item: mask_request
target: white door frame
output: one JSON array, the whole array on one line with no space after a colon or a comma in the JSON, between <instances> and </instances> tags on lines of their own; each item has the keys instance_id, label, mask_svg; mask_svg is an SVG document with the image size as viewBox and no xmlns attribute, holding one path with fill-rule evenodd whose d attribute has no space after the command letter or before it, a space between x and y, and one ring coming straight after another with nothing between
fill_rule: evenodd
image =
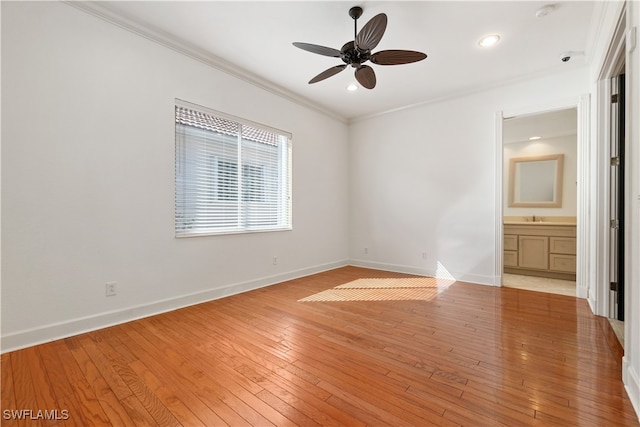
<instances>
[{"instance_id":1,"label":"white door frame","mask_svg":"<svg viewBox=\"0 0 640 427\"><path fill-rule=\"evenodd\" d=\"M505 117L522 116L542 113L573 108L577 108L577 231L576 296L580 298L589 298L589 283L593 283L589 278L589 269L591 256L590 245L592 233L591 220L588 215L590 198L588 192L591 187L590 164L590 96L586 94L575 98L560 100L540 105L511 110L495 112L495 121L496 136L495 145L495 156L496 162L495 181L496 185L495 226L496 231L495 242L496 251L495 276L497 280L496 285L502 286L503 264L503 175L503 121Z\"/></svg>"},{"instance_id":2,"label":"white door frame","mask_svg":"<svg viewBox=\"0 0 640 427\"><path fill-rule=\"evenodd\" d=\"M593 312L601 316L610 317L610 293L609 289L610 275L610 257L609 234L610 213L609 208L610 186L610 152L611 130L610 102L612 90L611 85L611 79L620 73L625 59L626 8L623 4L607 55L600 67L597 84L596 127L596 140L599 141L594 148L594 170L598 180L595 187L594 201L595 211L595 264L594 262L596 287L593 304L590 300ZM625 264L625 279L629 277L630 260L626 259ZM629 187L625 196L625 209L629 210ZM627 110L626 124L627 128L625 132L628 136L629 126L629 119ZM629 175L621 178L629 183ZM625 239L631 238L627 228ZM626 218L631 218L629 212L625 212ZM627 100L629 88L626 85Z\"/></svg>"}]
</instances>

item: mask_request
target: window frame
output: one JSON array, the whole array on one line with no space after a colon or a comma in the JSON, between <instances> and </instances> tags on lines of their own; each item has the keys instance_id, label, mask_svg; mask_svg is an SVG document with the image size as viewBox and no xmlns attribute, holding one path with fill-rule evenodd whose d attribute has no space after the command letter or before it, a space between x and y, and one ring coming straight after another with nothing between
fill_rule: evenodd
<instances>
[{"instance_id":1,"label":"window frame","mask_svg":"<svg viewBox=\"0 0 640 427\"><path fill-rule=\"evenodd\" d=\"M176 238L183 238L232 234L240 234L289 231L293 229L292 200L292 135L288 132L182 100L176 98L174 104L174 164L175 168L174 179L174 234ZM239 126L236 149L240 153L237 157L238 162L233 162L236 171L243 171L236 178L239 184L235 197L217 200L223 203L236 203L238 207L238 217L244 219L236 221L236 227L221 227L217 230L212 227L205 229L193 231L184 228L180 229L178 225L185 225L178 222L179 210L179 173L178 168L179 156L178 125L187 125L178 123L176 112L178 108L183 108L217 118L233 122ZM276 145L277 163L272 164L278 171L277 176L273 181L263 180L257 184L264 190L268 184L274 185L278 189L276 198L277 224L264 226L250 226L249 221L250 217L241 213L249 203L269 203L264 201L264 194L260 195L261 200L255 200L253 192L247 193L242 190L248 178L244 176L244 170L251 169L253 174L257 171L264 175L265 165L257 165L242 156L243 145L246 141L257 142L254 140L242 138L242 126L247 126L256 130L269 132L286 139ZM217 176L220 163L229 163L228 158L212 156L209 169ZM250 177L251 181L249 185L256 189L255 174ZM212 194L218 191L217 187L211 190Z\"/></svg>"}]
</instances>

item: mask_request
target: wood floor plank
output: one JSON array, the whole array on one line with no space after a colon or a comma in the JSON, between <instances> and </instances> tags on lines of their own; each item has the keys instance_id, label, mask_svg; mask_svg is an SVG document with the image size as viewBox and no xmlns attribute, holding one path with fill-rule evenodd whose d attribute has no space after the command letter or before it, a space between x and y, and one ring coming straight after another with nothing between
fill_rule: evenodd
<instances>
[{"instance_id":1,"label":"wood floor plank","mask_svg":"<svg viewBox=\"0 0 640 427\"><path fill-rule=\"evenodd\" d=\"M51 344L63 365L64 373L68 380L71 387L72 394L68 397L74 400L76 408L73 415L70 409L70 418L75 416L75 411L81 411L82 417L86 424L101 425L109 424L109 420L106 414L102 408L89 379L84 375L66 344L73 340L68 340L64 341L56 341Z\"/></svg>"},{"instance_id":2,"label":"wood floor plank","mask_svg":"<svg viewBox=\"0 0 640 427\"><path fill-rule=\"evenodd\" d=\"M507 288L487 287L458 282L433 290L425 300L299 302L303 298L363 278L406 278L410 275L353 267L344 267L248 292L5 354L1 358L2 409L68 409L70 419L53 421L3 420L3 425L94 426L367 426L430 425L453 426L529 426L608 425L640 427L639 421L621 381L623 351L607 321L592 314L586 300Z\"/></svg>"},{"instance_id":3,"label":"wood floor plank","mask_svg":"<svg viewBox=\"0 0 640 427\"><path fill-rule=\"evenodd\" d=\"M114 367L96 343L90 343L81 347L100 372L104 380L108 385L110 389L118 399L123 399L132 395L133 394L131 390L116 371Z\"/></svg>"},{"instance_id":4,"label":"wood floor plank","mask_svg":"<svg viewBox=\"0 0 640 427\"><path fill-rule=\"evenodd\" d=\"M244 419L237 414L215 396L209 399L203 400L200 396L207 396L208 387L212 386L197 367L189 365L183 358L177 357L176 353L165 354L158 348L154 346L143 336L132 330L131 325L122 325L122 333L119 337L123 345L127 346L129 350L139 355L140 359L167 387L171 387L198 417L207 425L223 426L228 425L236 425L246 423Z\"/></svg>"},{"instance_id":5,"label":"wood floor plank","mask_svg":"<svg viewBox=\"0 0 640 427\"><path fill-rule=\"evenodd\" d=\"M287 422L282 422L277 425L289 425L296 426L300 425L305 426L319 426L321 425L298 410L282 400L278 397L267 390L263 390L255 395L269 406L275 409L279 412L286 418Z\"/></svg>"},{"instance_id":6,"label":"wood floor plank","mask_svg":"<svg viewBox=\"0 0 640 427\"><path fill-rule=\"evenodd\" d=\"M60 424L63 417L57 413L61 411L60 406L55 396L48 374L40 356L37 347L32 347L24 350L26 350L32 382L34 387L37 404L36 408L47 411L54 416L48 416L48 419L42 424L53 426Z\"/></svg>"},{"instance_id":7,"label":"wood floor plank","mask_svg":"<svg viewBox=\"0 0 640 427\"><path fill-rule=\"evenodd\" d=\"M326 402L328 405L349 414L358 420L358 423L325 424L327 425L364 426L393 426L402 425L403 421L395 418L388 415L381 417L380 414L371 412L363 408L358 406L358 402L348 402L334 395L332 395Z\"/></svg>"},{"instance_id":8,"label":"wood floor plank","mask_svg":"<svg viewBox=\"0 0 640 427\"><path fill-rule=\"evenodd\" d=\"M123 408L131 417L134 426L145 427L161 426L158 423L139 400L134 395L130 395L121 400Z\"/></svg>"},{"instance_id":9,"label":"wood floor plank","mask_svg":"<svg viewBox=\"0 0 640 427\"><path fill-rule=\"evenodd\" d=\"M364 425L358 417L354 417L349 413L327 404L327 400L333 396L315 384L297 381L298 377L285 370L279 369L272 371L256 363L250 366L244 365L237 369L244 375L252 378L267 390L292 406L303 412L307 416L322 425L340 425L359 426ZM319 397L316 388L326 394L323 398Z\"/></svg>"},{"instance_id":10,"label":"wood floor plank","mask_svg":"<svg viewBox=\"0 0 640 427\"><path fill-rule=\"evenodd\" d=\"M129 365L122 364L115 367L116 371L132 391L134 395L159 426L181 426L181 424L162 402L158 397L149 387L144 381Z\"/></svg>"},{"instance_id":11,"label":"wood floor plank","mask_svg":"<svg viewBox=\"0 0 640 427\"><path fill-rule=\"evenodd\" d=\"M176 419L179 423L185 426L206 426L182 401L173 391L165 386L143 363L138 360L129 364L132 369L158 399Z\"/></svg>"},{"instance_id":12,"label":"wood floor plank","mask_svg":"<svg viewBox=\"0 0 640 427\"><path fill-rule=\"evenodd\" d=\"M106 369L101 371L91 358L85 349L87 347L78 346L71 351L83 374L92 386L101 407L105 413L111 425L124 427L135 424L120 402L123 397L129 397L131 393L125 394L118 397L109 384L103 375L114 375L111 371ZM89 344L88 348L95 348L95 344Z\"/></svg>"},{"instance_id":13,"label":"wood floor plank","mask_svg":"<svg viewBox=\"0 0 640 427\"><path fill-rule=\"evenodd\" d=\"M222 377L229 381L223 385L219 382L221 378L218 372L208 372L215 367L211 366L202 369L198 368L197 361L193 361L193 355L188 353L181 355L175 350L155 339L155 343L162 351L158 357L164 357L176 369L187 373L190 386L195 389L195 394L226 423L232 425L243 425L257 423L257 425L273 425L269 421L229 389L237 390L237 386L230 377ZM128 333L139 341L143 341L144 337L135 330ZM137 325L131 325L131 329L135 329ZM147 350L151 350L150 346L146 346ZM150 363L147 359L144 363Z\"/></svg>"},{"instance_id":14,"label":"wood floor plank","mask_svg":"<svg viewBox=\"0 0 640 427\"><path fill-rule=\"evenodd\" d=\"M38 406L36 391L34 385L30 370L28 357L30 352L35 350L31 348L24 351L11 353L11 364L14 382L15 401L17 410L32 410L45 409ZM18 426L25 426L32 425L43 426L47 424L42 420L38 420L32 421L20 416L17 423Z\"/></svg>"},{"instance_id":15,"label":"wood floor plank","mask_svg":"<svg viewBox=\"0 0 640 427\"><path fill-rule=\"evenodd\" d=\"M0 371L1 375L0 390L0 406L4 412L6 410L11 411L19 409L16 404L14 389L13 370L11 363L11 353L5 353L0 356ZM8 427L13 427L18 425L18 421L10 417L5 418L3 415L3 424Z\"/></svg>"},{"instance_id":16,"label":"wood floor plank","mask_svg":"<svg viewBox=\"0 0 640 427\"><path fill-rule=\"evenodd\" d=\"M372 396L368 393L360 396L354 394L327 381L319 384L328 390L332 393L332 398L336 398L343 402L347 402L362 411L369 413L372 418L380 421L385 424L398 425L430 425L429 420L404 411L400 408L379 399L379 396ZM441 417L434 418L437 422L444 421ZM375 420L373 423L377 424Z\"/></svg>"},{"instance_id":17,"label":"wood floor plank","mask_svg":"<svg viewBox=\"0 0 640 427\"><path fill-rule=\"evenodd\" d=\"M73 426L84 426L89 424L83 405L78 399L73 386L70 382L64 367L66 360L61 359L66 353L59 350L59 346L53 344L61 344L57 342L36 347L44 364L50 383L61 410L68 410L68 419L64 421L64 425Z\"/></svg>"},{"instance_id":18,"label":"wood floor plank","mask_svg":"<svg viewBox=\"0 0 640 427\"><path fill-rule=\"evenodd\" d=\"M403 389L392 386L388 384L381 385L379 381L341 371L328 365L323 364L321 360L316 359L311 365L298 360L297 364L317 375L323 375L322 382L318 385L335 395L339 395L344 400L353 401L355 396L360 396L359 401L364 405L376 408L380 412L385 411L413 424L432 422L440 418L445 409L431 401L424 401L412 400L410 396L405 394ZM366 394L359 394L362 389L366 390Z\"/></svg>"}]
</instances>

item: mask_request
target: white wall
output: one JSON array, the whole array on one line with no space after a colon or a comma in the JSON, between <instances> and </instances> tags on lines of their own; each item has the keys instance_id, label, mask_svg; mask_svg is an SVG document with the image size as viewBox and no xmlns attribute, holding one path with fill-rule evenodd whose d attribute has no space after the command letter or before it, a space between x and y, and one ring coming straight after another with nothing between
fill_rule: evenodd
<instances>
[{"instance_id":1,"label":"white wall","mask_svg":"<svg viewBox=\"0 0 640 427\"><path fill-rule=\"evenodd\" d=\"M347 125L261 89L64 4L56 2L2 2L2 347L3 351L177 307L345 264L348 257ZM293 133L293 231L174 239L174 98L179 98ZM117 280L117 296L105 298L105 282ZM272 265L272 256L278 256L279 265Z\"/></svg>"},{"instance_id":2,"label":"white wall","mask_svg":"<svg viewBox=\"0 0 640 427\"><path fill-rule=\"evenodd\" d=\"M608 248L608 179L610 156L607 146L609 130L605 117L609 112L610 97L607 80L615 74L609 56L617 56L616 27L626 7L626 24L623 20L621 40L625 42L620 53L625 57L627 126L626 143L626 178L627 186L625 256L625 340L622 375L625 387L637 413L640 417L640 265L637 261L640 255L640 148L640 122L636 119L640 114L640 29L640 5L637 1L599 2L603 17L600 33L592 52L591 83L591 92L597 95L594 105L592 129L592 173L594 182L591 218L594 239L590 244L594 249L590 259L592 280L597 284L595 302L590 295L591 306L598 315L608 316L609 253ZM635 39L629 36L628 31L636 28ZM635 42L636 48L630 50Z\"/></svg>"},{"instance_id":3,"label":"white wall","mask_svg":"<svg viewBox=\"0 0 640 427\"><path fill-rule=\"evenodd\" d=\"M496 269L496 227L495 222L496 208L496 175L499 171L496 161L495 112L503 110L519 110L570 98L576 99L589 91L588 69L584 68L555 75L502 86L467 96L412 108L354 123L350 130L350 254L355 264L432 275L445 270L459 280L488 284L500 283Z\"/></svg>"},{"instance_id":4,"label":"white wall","mask_svg":"<svg viewBox=\"0 0 640 427\"><path fill-rule=\"evenodd\" d=\"M504 145L503 186L503 200L504 208L503 212L505 216L576 216L577 212L577 148L576 135L567 135L554 138L544 138L533 142L529 141L510 143ZM562 201L562 206L557 208L508 207L508 199L509 167L511 158L534 156L550 155L553 154L564 154Z\"/></svg>"},{"instance_id":5,"label":"white wall","mask_svg":"<svg viewBox=\"0 0 640 427\"><path fill-rule=\"evenodd\" d=\"M627 240L627 280L625 300L626 309L625 316L625 354L623 360L623 379L636 412L640 416L640 263L636 261L640 258L640 123L637 119L640 115L640 3L636 1L628 1L627 6L627 29L635 28L635 49L627 54L626 63L627 71L626 76L628 117L633 118L627 121L627 145L628 177L630 185L628 194L630 202L627 211L628 225Z\"/></svg>"}]
</instances>

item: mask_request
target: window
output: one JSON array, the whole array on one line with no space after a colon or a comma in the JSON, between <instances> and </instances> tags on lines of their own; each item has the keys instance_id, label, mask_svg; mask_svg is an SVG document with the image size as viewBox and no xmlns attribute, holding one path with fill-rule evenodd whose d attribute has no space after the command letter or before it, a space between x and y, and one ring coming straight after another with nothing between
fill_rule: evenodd
<instances>
[{"instance_id":1,"label":"window","mask_svg":"<svg viewBox=\"0 0 640 427\"><path fill-rule=\"evenodd\" d=\"M177 237L223 233L281 230L291 229L291 202L290 198L291 176L291 135L267 127L230 117L182 102L177 103L175 110L176 177L175 186L175 232Z\"/></svg>"}]
</instances>

